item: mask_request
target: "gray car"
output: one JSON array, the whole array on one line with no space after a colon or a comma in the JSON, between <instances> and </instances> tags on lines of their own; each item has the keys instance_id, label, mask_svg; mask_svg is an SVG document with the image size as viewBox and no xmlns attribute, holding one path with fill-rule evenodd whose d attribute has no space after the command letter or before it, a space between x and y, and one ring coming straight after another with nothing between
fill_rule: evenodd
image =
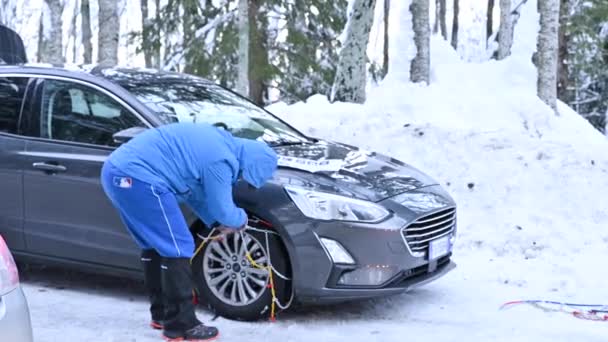
<instances>
[{"instance_id":1,"label":"gray car","mask_svg":"<svg viewBox=\"0 0 608 342\"><path fill-rule=\"evenodd\" d=\"M222 316L248 320L266 316L273 292L283 306L293 298L295 303L329 303L396 294L436 279L455 267L451 257L456 231L456 204L443 188L422 172L398 160L341 143L308 137L249 101L209 81L184 74L116 68L69 69L53 67L0 66L0 227L17 258L64 265L89 271L141 276L138 249L100 187L99 177L102 163L115 148L138 132L177 121L206 122L231 131L235 136L266 141L280 155L279 168L272 180L255 192L240 181L235 186L235 201L249 213L251 231L224 242L212 241L203 246L193 261L194 273L201 300ZM188 208L183 212L199 247L210 231ZM262 265L267 266L272 259L273 276L265 269L256 269L245 255L245 249ZM269 291L272 276L276 291Z\"/></svg>"},{"instance_id":2,"label":"gray car","mask_svg":"<svg viewBox=\"0 0 608 342\"><path fill-rule=\"evenodd\" d=\"M261 140L269 144L279 155L279 167L272 180L256 191L240 181L234 187L234 201L249 214L249 230L222 240L207 240L212 231L186 207L183 211L197 246L196 255L192 262L195 286L200 300L218 314L229 318L251 320L269 316L275 303L279 308L289 304L331 303L397 294L437 279L453 269L452 250L457 230L456 203L436 181L410 165L385 155L337 142L307 136L264 109L222 86L201 78L184 74L151 70L99 67L31 66L22 64L0 66L0 231L18 259L141 278L140 252L101 188L99 179L101 166L112 151L141 131L177 122L210 123L241 138ZM190 196L186 190L179 198Z\"/></svg>"},{"instance_id":3,"label":"gray car","mask_svg":"<svg viewBox=\"0 0 608 342\"><path fill-rule=\"evenodd\" d=\"M0 235L0 341L13 342L29 342L33 341L33 335L32 331L28 304L23 292L19 284L19 278L18 271L10 251Z\"/></svg>"}]
</instances>

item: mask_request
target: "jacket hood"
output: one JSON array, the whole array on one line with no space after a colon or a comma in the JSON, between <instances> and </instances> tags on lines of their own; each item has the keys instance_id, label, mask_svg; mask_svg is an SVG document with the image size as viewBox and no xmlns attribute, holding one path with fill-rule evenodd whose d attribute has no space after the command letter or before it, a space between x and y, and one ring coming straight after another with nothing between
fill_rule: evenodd
<instances>
[{"instance_id":1,"label":"jacket hood","mask_svg":"<svg viewBox=\"0 0 608 342\"><path fill-rule=\"evenodd\" d=\"M245 181L256 188L260 188L264 183L272 178L273 174L277 170L278 158L276 152L265 143L260 141L240 138L234 138L237 145L237 158L239 162L239 171Z\"/></svg>"}]
</instances>

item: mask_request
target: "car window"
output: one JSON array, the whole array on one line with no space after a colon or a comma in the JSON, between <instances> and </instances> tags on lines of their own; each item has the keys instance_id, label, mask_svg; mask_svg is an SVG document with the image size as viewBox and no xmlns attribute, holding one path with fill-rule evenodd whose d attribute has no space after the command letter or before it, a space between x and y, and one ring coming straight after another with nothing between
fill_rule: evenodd
<instances>
[{"instance_id":1,"label":"car window","mask_svg":"<svg viewBox=\"0 0 608 342\"><path fill-rule=\"evenodd\" d=\"M72 82L53 80L45 80L42 93L40 119L40 137L49 139L85 143L106 146L117 146L112 136L116 132L133 127L146 127L142 121L110 96L96 89Z\"/></svg>"},{"instance_id":2,"label":"car window","mask_svg":"<svg viewBox=\"0 0 608 342\"><path fill-rule=\"evenodd\" d=\"M25 90L28 80L27 78L12 78L0 77L0 132L18 134L18 122Z\"/></svg>"}]
</instances>

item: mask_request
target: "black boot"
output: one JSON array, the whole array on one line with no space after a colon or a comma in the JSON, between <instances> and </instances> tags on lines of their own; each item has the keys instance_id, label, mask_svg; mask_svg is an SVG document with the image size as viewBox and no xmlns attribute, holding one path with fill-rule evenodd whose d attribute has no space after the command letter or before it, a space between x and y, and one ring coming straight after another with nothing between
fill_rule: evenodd
<instances>
[{"instance_id":1,"label":"black boot","mask_svg":"<svg viewBox=\"0 0 608 342\"><path fill-rule=\"evenodd\" d=\"M193 280L192 280L190 260L187 258L162 258L161 265L161 273L163 293L166 300L166 306L163 336L170 341L204 341L214 339L218 334L217 328L204 326L197 318L195 312L195 307L192 301Z\"/></svg>"},{"instance_id":2,"label":"black boot","mask_svg":"<svg viewBox=\"0 0 608 342\"><path fill-rule=\"evenodd\" d=\"M143 250L141 254L141 259L144 271L145 285L148 293L150 304L151 322L150 324L153 329L162 329L163 327L165 304L163 298L161 283L161 256L154 250Z\"/></svg>"}]
</instances>

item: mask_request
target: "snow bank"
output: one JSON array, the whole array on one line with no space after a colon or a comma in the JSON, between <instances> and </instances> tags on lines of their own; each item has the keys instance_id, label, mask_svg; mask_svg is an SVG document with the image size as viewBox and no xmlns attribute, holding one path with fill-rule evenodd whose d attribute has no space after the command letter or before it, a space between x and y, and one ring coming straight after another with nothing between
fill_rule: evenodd
<instances>
[{"instance_id":1,"label":"snow bank","mask_svg":"<svg viewBox=\"0 0 608 342\"><path fill-rule=\"evenodd\" d=\"M446 187L459 204L459 234L455 260L489 271L463 274L468 277L508 287L515 286L521 293L553 298L592 297L603 298L602 256L608 254L608 211L605 191L608 187L608 140L570 108L560 102L558 116L536 97L536 71L530 59L535 43L536 4L534 0L526 4L515 39L514 55L506 60L481 63L464 63L448 43L438 38L432 40L432 84L428 86L409 83L406 77L410 59L406 56L390 65L395 67L382 84L369 90L367 102L363 105L340 103L329 104L324 96L318 95L290 106L281 103L270 106L269 110L310 135L344 142L391 155L424 170Z\"/></svg>"}]
</instances>

